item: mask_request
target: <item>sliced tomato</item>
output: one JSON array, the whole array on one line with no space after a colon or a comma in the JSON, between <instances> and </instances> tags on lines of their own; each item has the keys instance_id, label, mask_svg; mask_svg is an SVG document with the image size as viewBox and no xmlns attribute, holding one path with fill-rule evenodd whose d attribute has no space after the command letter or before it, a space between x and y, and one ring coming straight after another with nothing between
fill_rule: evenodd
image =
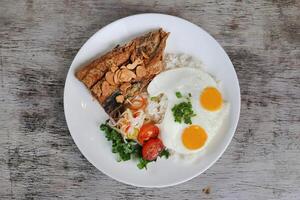
<instances>
[{"instance_id":1,"label":"sliced tomato","mask_svg":"<svg viewBox=\"0 0 300 200\"><path fill-rule=\"evenodd\" d=\"M147 102L145 98L141 97L136 97L138 98L133 99L130 104L129 108L132 110L136 110L143 109L146 107Z\"/></svg>"},{"instance_id":2,"label":"sliced tomato","mask_svg":"<svg viewBox=\"0 0 300 200\"><path fill-rule=\"evenodd\" d=\"M139 143L142 144L146 141L150 139L151 138L156 138L159 134L159 129L155 124L151 123L146 123L145 125L144 123L140 129L138 136L138 138L137 138Z\"/></svg>"},{"instance_id":3,"label":"sliced tomato","mask_svg":"<svg viewBox=\"0 0 300 200\"><path fill-rule=\"evenodd\" d=\"M142 148L142 155L143 159L150 161L155 160L163 149L164 149L164 146L161 140L157 138L153 138L145 142L145 143Z\"/></svg>"}]
</instances>

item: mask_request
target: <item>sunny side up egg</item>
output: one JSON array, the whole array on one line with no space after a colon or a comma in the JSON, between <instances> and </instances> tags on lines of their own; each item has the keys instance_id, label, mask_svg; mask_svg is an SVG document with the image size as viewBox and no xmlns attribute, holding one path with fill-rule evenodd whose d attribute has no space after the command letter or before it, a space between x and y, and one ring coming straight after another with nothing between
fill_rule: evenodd
<instances>
[{"instance_id":1,"label":"sunny side up egg","mask_svg":"<svg viewBox=\"0 0 300 200\"><path fill-rule=\"evenodd\" d=\"M152 80L147 89L150 96L156 96L162 93L167 96L167 108L163 120L159 125L161 133L161 139L166 147L176 153L184 155L189 154L194 154L205 149L209 143L224 125L224 122L228 115L229 105L223 98L223 96L219 86L215 80L207 73L197 68L184 67L168 70L158 75ZM189 97L193 110L196 115L191 118L193 124L188 124L175 122L172 110L174 106L186 100ZM180 98L176 97L176 92L180 92L183 96Z\"/></svg>"}]
</instances>

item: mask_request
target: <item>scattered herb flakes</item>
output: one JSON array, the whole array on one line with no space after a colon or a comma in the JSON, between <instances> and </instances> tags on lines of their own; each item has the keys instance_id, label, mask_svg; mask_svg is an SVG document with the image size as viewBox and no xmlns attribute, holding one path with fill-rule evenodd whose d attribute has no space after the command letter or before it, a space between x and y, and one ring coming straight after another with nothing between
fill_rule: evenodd
<instances>
[{"instance_id":1,"label":"scattered herb flakes","mask_svg":"<svg viewBox=\"0 0 300 200\"><path fill-rule=\"evenodd\" d=\"M158 102L159 101L159 97L158 96L154 96L149 99L152 101Z\"/></svg>"},{"instance_id":2,"label":"scattered herb flakes","mask_svg":"<svg viewBox=\"0 0 300 200\"><path fill-rule=\"evenodd\" d=\"M192 105L190 101L186 101L188 102L182 102L178 104L174 105L174 107L172 109L173 114L175 122L181 123L184 122L186 124L192 124L192 122L191 118L196 115L193 110L192 107Z\"/></svg>"},{"instance_id":3,"label":"scattered herb flakes","mask_svg":"<svg viewBox=\"0 0 300 200\"><path fill-rule=\"evenodd\" d=\"M165 149L160 153L159 157L165 157L167 160L169 158L170 154L168 150L166 149Z\"/></svg>"},{"instance_id":4,"label":"scattered herb flakes","mask_svg":"<svg viewBox=\"0 0 300 200\"><path fill-rule=\"evenodd\" d=\"M175 94L177 98L182 98L182 95L178 90Z\"/></svg>"},{"instance_id":5,"label":"scattered herb flakes","mask_svg":"<svg viewBox=\"0 0 300 200\"><path fill-rule=\"evenodd\" d=\"M152 161L144 160L141 156L139 159L138 165L137 163L137 167L140 169L144 169L143 168L147 169L147 164Z\"/></svg>"}]
</instances>

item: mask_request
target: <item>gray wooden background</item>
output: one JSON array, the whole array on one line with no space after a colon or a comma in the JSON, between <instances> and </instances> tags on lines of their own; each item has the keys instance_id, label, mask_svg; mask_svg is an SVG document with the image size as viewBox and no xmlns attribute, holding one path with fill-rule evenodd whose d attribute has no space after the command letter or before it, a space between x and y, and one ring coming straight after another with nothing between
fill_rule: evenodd
<instances>
[{"instance_id":1,"label":"gray wooden background","mask_svg":"<svg viewBox=\"0 0 300 200\"><path fill-rule=\"evenodd\" d=\"M90 199L196 199L256 199L300 199L300 0L263 0L255 1L245 0L225 1L221 0L161 1L112 1L30 0L24 1L0 0L0 159L0 199L53 199L60 198L71 199L75 198ZM72 60L79 49L90 36L103 26L115 20L126 16L144 12L160 12L182 17L202 27L215 37L228 53L235 67L240 81L242 100L241 118L234 139L220 160L206 172L193 180L177 186L161 189L138 188L120 183L104 175L89 163L81 154L71 138L65 121L63 107L63 93L65 77ZM209 194L202 192L203 188L210 188Z\"/></svg>"}]
</instances>

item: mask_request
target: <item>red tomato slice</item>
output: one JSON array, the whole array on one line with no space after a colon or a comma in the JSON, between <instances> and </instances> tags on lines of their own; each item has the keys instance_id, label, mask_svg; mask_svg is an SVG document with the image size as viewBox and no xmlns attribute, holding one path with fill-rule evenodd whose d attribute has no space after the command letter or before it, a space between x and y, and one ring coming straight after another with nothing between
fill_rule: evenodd
<instances>
[{"instance_id":1,"label":"red tomato slice","mask_svg":"<svg viewBox=\"0 0 300 200\"><path fill-rule=\"evenodd\" d=\"M164 147L164 146L161 140L157 138L152 138L145 143L142 148L142 155L143 159L150 161L155 160L163 149Z\"/></svg>"},{"instance_id":2,"label":"red tomato slice","mask_svg":"<svg viewBox=\"0 0 300 200\"><path fill-rule=\"evenodd\" d=\"M152 123L147 123L143 125L140 129L138 136L138 138L137 138L139 143L142 144L146 141L150 139L151 138L156 138L159 134L159 128L155 125Z\"/></svg>"}]
</instances>

